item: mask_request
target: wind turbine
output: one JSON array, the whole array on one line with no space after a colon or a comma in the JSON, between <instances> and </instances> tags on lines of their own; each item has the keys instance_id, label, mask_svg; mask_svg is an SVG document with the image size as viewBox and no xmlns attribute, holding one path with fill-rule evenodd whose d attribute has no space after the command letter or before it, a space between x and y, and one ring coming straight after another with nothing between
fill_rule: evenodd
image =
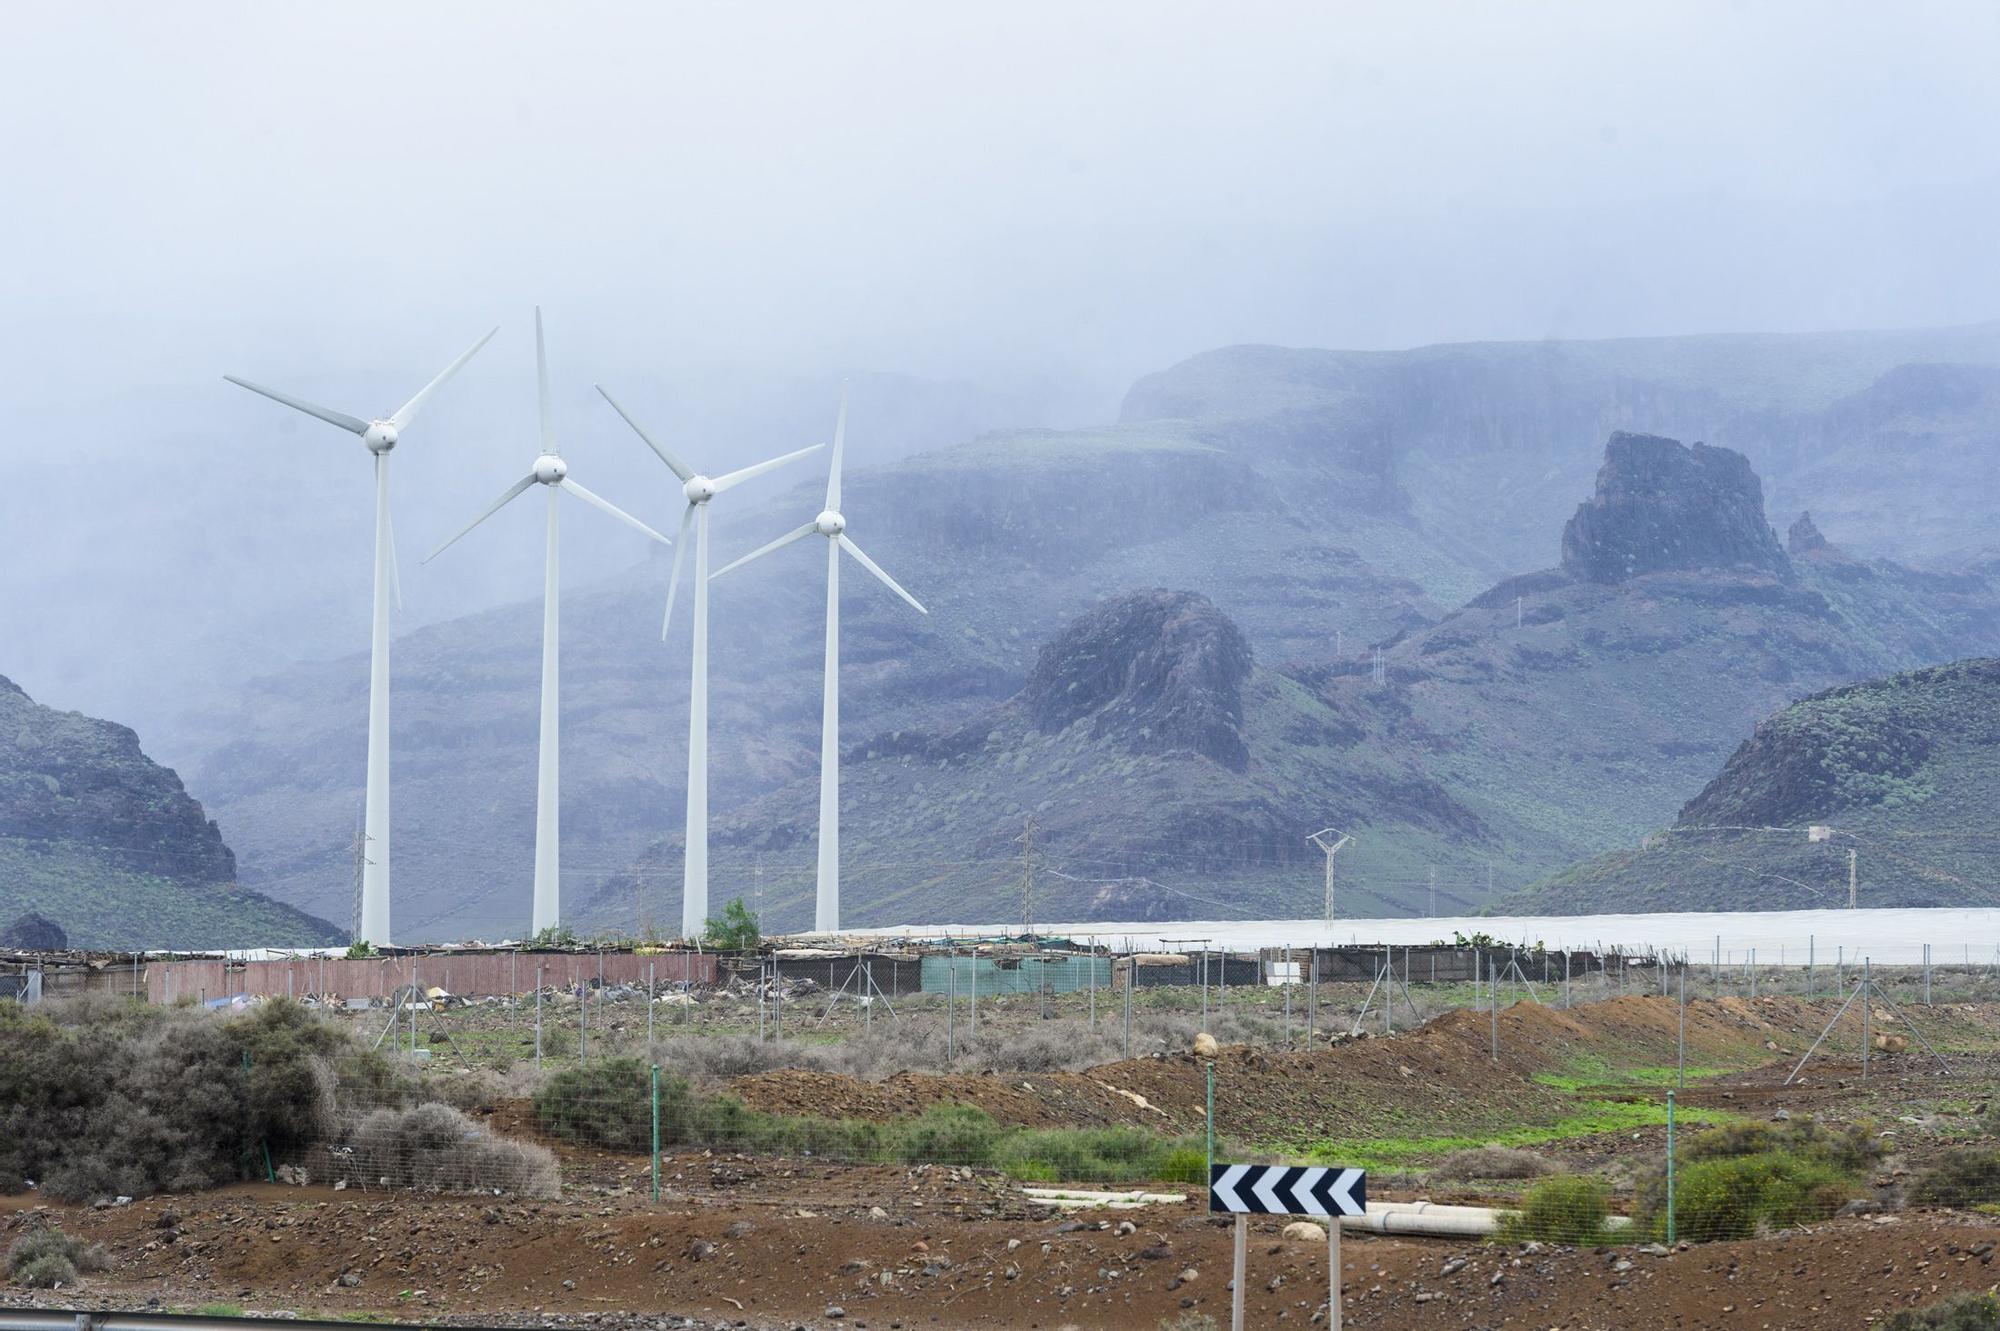
<instances>
[{"instance_id":1,"label":"wind turbine","mask_svg":"<svg viewBox=\"0 0 2000 1331\"><path fill-rule=\"evenodd\" d=\"M605 512L653 540L667 545L667 538L568 477L568 463L561 457L552 422L541 311L535 313L537 382L540 413L541 450L530 471L464 527L425 558L426 564L537 483L547 489L545 578L532 929L537 934L560 924L559 727L559 635L560 601L558 494L565 491Z\"/></svg>"},{"instance_id":2,"label":"wind turbine","mask_svg":"<svg viewBox=\"0 0 2000 1331\"><path fill-rule=\"evenodd\" d=\"M846 520L840 511L847 391L843 386L823 511L812 521L720 569L716 578L774 551L815 534L827 538L827 585L816 909L815 930L826 934L839 929L839 693L839 555L844 550L918 612L928 614L927 609L889 576L846 533Z\"/></svg>"},{"instance_id":3,"label":"wind turbine","mask_svg":"<svg viewBox=\"0 0 2000 1331\"><path fill-rule=\"evenodd\" d=\"M598 392L680 480L687 503L681 518L662 626L662 639L666 638L691 525L694 529L695 560L682 929L683 938L698 938L708 918L707 778L709 517L708 506L714 497L756 476L818 450L818 444L710 479L657 441L600 385Z\"/></svg>"},{"instance_id":4,"label":"wind turbine","mask_svg":"<svg viewBox=\"0 0 2000 1331\"><path fill-rule=\"evenodd\" d=\"M233 376L223 376L230 382L360 436L375 461L375 521L366 789L363 832L365 843L358 939L380 946L390 944L389 677L389 619L391 594L400 603L400 581L396 566L388 477L389 455L433 393L460 370L499 330L490 330L390 416L366 421Z\"/></svg>"}]
</instances>

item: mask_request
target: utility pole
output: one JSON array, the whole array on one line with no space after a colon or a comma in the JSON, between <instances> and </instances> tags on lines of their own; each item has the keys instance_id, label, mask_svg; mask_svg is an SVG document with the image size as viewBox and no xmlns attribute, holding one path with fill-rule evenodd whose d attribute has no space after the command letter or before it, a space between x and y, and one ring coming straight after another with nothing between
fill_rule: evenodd
<instances>
[{"instance_id":1,"label":"utility pole","mask_svg":"<svg viewBox=\"0 0 2000 1331\"><path fill-rule=\"evenodd\" d=\"M1429 868L1429 892L1428 915L1434 918L1436 914L1436 875L1435 866Z\"/></svg>"},{"instance_id":2,"label":"utility pole","mask_svg":"<svg viewBox=\"0 0 2000 1331\"><path fill-rule=\"evenodd\" d=\"M1351 836L1330 827L1311 834L1307 840L1317 845L1325 852L1325 885L1324 918L1330 924L1334 919L1334 857L1338 851L1353 840Z\"/></svg>"},{"instance_id":3,"label":"utility pole","mask_svg":"<svg viewBox=\"0 0 2000 1331\"><path fill-rule=\"evenodd\" d=\"M1858 904L1857 879L1857 852L1856 848L1849 848L1848 853L1848 876L1849 896L1848 905L1849 909L1856 909Z\"/></svg>"},{"instance_id":4,"label":"utility pole","mask_svg":"<svg viewBox=\"0 0 2000 1331\"><path fill-rule=\"evenodd\" d=\"M1034 885L1035 871L1034 848L1034 820L1031 814L1025 821L1024 835L1021 839L1023 847L1023 937L1032 937L1034 932Z\"/></svg>"}]
</instances>

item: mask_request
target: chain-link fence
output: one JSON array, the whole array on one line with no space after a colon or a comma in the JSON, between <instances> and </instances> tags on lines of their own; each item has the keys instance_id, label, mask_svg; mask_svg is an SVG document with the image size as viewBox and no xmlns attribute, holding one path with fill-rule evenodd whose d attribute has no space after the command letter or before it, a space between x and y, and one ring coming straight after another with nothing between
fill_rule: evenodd
<instances>
[{"instance_id":1,"label":"chain-link fence","mask_svg":"<svg viewBox=\"0 0 2000 1331\"><path fill-rule=\"evenodd\" d=\"M1547 1241L1691 1241L1823 1216L1863 1191L1857 1144L1776 1124L1759 1137L1701 1087L1728 1074L1767 1090L1832 1063L1846 1076L1943 1076L1987 1043L1952 1007L2000 997L2000 977L1977 961L1882 969L1844 954L1781 965L1719 947L1711 958L1490 946L1223 950L1197 940L1157 953L1007 945L708 956L691 968L662 955L581 953L507 958L500 992L457 992L492 983L499 963L417 957L377 994L299 993L300 962L288 988L345 1030L357 1050L329 1064L331 1125L320 1138L263 1159L269 1176L346 1188L502 1192L641 1191L667 1197L778 1171L803 1198L833 1169L974 1170L1012 1186L1070 1186L1199 1198L1211 1159L1360 1165L1375 1173L1370 1195L1391 1204L1421 1199L1482 1214L1480 1232Z\"/></svg>"}]
</instances>

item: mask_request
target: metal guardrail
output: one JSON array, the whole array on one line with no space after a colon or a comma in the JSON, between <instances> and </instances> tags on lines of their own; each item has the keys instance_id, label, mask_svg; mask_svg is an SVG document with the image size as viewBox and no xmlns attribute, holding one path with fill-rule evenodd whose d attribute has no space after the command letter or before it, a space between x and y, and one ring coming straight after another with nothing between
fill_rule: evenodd
<instances>
[{"instance_id":1,"label":"metal guardrail","mask_svg":"<svg viewBox=\"0 0 2000 1331\"><path fill-rule=\"evenodd\" d=\"M290 1331L354 1331L355 1323L286 1317L222 1316L152 1312L97 1311L0 1307L0 1331L246 1331L251 1328ZM452 1323L452 1331L512 1331L508 1328L483 1327ZM415 1322L383 1323L408 1328L425 1328L442 1324Z\"/></svg>"}]
</instances>

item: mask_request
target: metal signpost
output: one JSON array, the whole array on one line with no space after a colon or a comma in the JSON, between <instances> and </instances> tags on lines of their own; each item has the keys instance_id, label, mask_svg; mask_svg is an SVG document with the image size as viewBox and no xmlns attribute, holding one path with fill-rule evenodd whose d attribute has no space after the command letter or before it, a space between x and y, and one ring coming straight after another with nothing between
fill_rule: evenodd
<instances>
[{"instance_id":1,"label":"metal signpost","mask_svg":"<svg viewBox=\"0 0 2000 1331\"><path fill-rule=\"evenodd\" d=\"M1234 1215L1234 1276L1232 1288L1232 1331L1244 1331L1248 1214L1317 1216L1327 1219L1329 1248L1329 1295L1327 1327L1339 1331L1342 1323L1340 1249L1341 1217L1366 1215L1365 1170L1334 1167L1295 1167L1210 1163L1209 1211Z\"/></svg>"}]
</instances>

